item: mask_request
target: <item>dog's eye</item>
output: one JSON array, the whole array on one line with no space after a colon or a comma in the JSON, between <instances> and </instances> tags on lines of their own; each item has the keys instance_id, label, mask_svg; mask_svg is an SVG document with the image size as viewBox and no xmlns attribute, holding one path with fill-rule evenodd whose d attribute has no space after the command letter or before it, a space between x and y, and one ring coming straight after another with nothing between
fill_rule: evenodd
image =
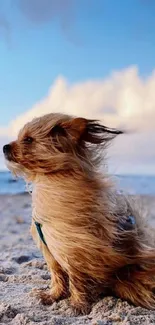
<instances>
[{"instance_id":1,"label":"dog's eye","mask_svg":"<svg viewBox=\"0 0 155 325\"><path fill-rule=\"evenodd\" d=\"M24 139L24 143L25 143L29 144L33 142L33 138L31 137L25 137Z\"/></svg>"}]
</instances>

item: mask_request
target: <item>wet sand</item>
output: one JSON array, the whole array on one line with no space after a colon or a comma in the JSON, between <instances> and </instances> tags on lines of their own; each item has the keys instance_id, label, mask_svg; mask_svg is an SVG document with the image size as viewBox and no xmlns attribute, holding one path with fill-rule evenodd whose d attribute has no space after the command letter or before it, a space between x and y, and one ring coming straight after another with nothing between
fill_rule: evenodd
<instances>
[{"instance_id":1,"label":"wet sand","mask_svg":"<svg viewBox=\"0 0 155 325\"><path fill-rule=\"evenodd\" d=\"M69 308L68 301L64 300L49 306L43 306L38 300L35 295L35 289L47 288L50 283L50 277L45 263L39 251L33 242L29 231L31 220L31 197L27 194L22 194L13 196L3 195L0 196L0 324L23 325L33 325L37 324L44 325L82 325L86 324L93 325L137 325L144 325L155 324L155 311L150 311L140 308L136 308L129 304L113 297L107 297L93 305L90 315L84 316L74 317L72 310ZM149 197L143 196L140 199L145 210L148 210L149 221L155 228L155 197Z\"/></svg>"}]
</instances>

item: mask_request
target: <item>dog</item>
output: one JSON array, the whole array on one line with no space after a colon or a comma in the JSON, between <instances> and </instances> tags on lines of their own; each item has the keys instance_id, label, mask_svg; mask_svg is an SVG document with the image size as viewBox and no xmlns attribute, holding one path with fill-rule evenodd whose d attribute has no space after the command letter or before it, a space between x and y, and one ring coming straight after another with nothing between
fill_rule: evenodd
<instances>
[{"instance_id":1,"label":"dog","mask_svg":"<svg viewBox=\"0 0 155 325\"><path fill-rule=\"evenodd\" d=\"M118 135L122 135L122 131L104 126L98 121L55 113L51 113L33 120L25 125L18 135L18 139L4 146L3 150L8 168L16 175L22 176L27 182L33 182L32 201L32 220L31 231L33 238L44 257L51 275L51 289L39 292L39 296L43 304L50 304L63 298L69 297L71 305L77 313L89 313L91 306L96 299L108 294L115 296L128 301L135 305L151 309L155 309L155 248L154 244L142 223L142 218L127 198L118 194L112 181L105 171L102 175L99 170L100 164L105 162L105 155L108 144Z\"/></svg>"}]
</instances>

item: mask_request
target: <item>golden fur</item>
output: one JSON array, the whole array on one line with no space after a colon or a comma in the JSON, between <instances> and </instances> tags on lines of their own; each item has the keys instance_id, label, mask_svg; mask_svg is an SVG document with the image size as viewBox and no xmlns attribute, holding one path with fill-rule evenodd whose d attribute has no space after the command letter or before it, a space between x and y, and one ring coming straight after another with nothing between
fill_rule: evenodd
<instances>
[{"instance_id":1,"label":"golden fur","mask_svg":"<svg viewBox=\"0 0 155 325\"><path fill-rule=\"evenodd\" d=\"M40 292L42 303L49 304L64 297L70 297L71 304L77 312L85 313L89 311L92 302L100 297L100 295L113 294L134 304L149 308L155 308L155 297L154 293L155 277L155 250L138 214L133 208L127 199L117 194L112 183L106 174L102 175L98 170L99 163L103 159L102 152L104 153L108 143L118 134L123 132L113 129L107 128L94 121L81 118L76 118L61 114L48 114L25 125L19 134L17 141L12 142L4 151L8 166L13 173L21 175L27 180L33 183L32 202L33 216L31 230L32 236L42 252L51 273L51 289L47 292ZM136 223L132 228L126 230L120 226L130 214L134 216ZM46 240L47 246L41 241L33 221L38 221L42 226L42 231Z\"/></svg>"}]
</instances>

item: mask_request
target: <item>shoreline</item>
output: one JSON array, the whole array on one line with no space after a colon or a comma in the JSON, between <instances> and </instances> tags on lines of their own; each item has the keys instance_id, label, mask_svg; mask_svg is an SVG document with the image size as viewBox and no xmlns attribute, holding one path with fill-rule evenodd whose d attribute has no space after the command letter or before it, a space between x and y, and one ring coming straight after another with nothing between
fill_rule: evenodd
<instances>
[{"instance_id":1,"label":"shoreline","mask_svg":"<svg viewBox=\"0 0 155 325\"><path fill-rule=\"evenodd\" d=\"M139 307L135 307L129 304L125 301L111 297L106 297L93 305L91 313L85 316L74 317L70 308L67 300L63 300L50 306L42 306L35 295L36 289L46 289L50 283L50 276L43 258L40 252L37 248L32 239L29 231L31 222L31 195L26 192L18 194L0 194L0 211L1 233L0 258L0 324L23 325L33 325L37 324L42 325L131 325L144 325L155 324L155 311L150 311ZM132 197L141 202L142 206L150 211L148 214L150 223L155 227L155 196L137 195L135 196L131 195Z\"/></svg>"},{"instance_id":2,"label":"shoreline","mask_svg":"<svg viewBox=\"0 0 155 325\"><path fill-rule=\"evenodd\" d=\"M30 196L30 193L25 191L21 192L15 193L0 193L0 198L1 196L4 197L9 197L24 196ZM140 198L144 199L142 198L155 198L155 194L141 194L135 193L137 194L132 194L128 193L129 198L130 197ZM122 195L123 192L122 192L120 193L118 194L121 195ZM126 195L126 192L125 193Z\"/></svg>"}]
</instances>

